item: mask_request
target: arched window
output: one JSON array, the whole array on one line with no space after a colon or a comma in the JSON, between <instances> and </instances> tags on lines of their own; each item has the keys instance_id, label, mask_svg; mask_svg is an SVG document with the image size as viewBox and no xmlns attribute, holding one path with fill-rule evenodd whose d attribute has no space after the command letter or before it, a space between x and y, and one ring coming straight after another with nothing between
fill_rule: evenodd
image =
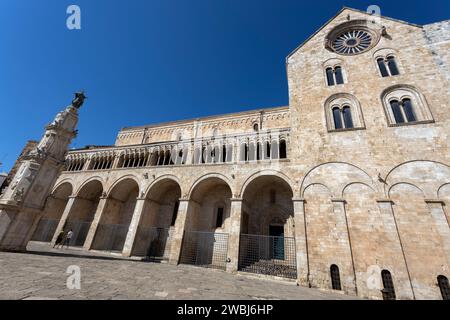
<instances>
[{"instance_id":1,"label":"arched window","mask_svg":"<svg viewBox=\"0 0 450 320\"><path fill-rule=\"evenodd\" d=\"M227 150L226 145L223 145L222 148L222 162L226 162L227 160Z\"/></svg>"},{"instance_id":2,"label":"arched window","mask_svg":"<svg viewBox=\"0 0 450 320\"><path fill-rule=\"evenodd\" d=\"M388 270L382 270L381 275L384 289L382 291L384 301L385 300L395 300L396 296L393 282L391 274Z\"/></svg>"},{"instance_id":3,"label":"arched window","mask_svg":"<svg viewBox=\"0 0 450 320\"><path fill-rule=\"evenodd\" d=\"M259 141L257 144L256 156L257 160L261 160L261 150L262 152L261 144Z\"/></svg>"},{"instance_id":4,"label":"arched window","mask_svg":"<svg viewBox=\"0 0 450 320\"><path fill-rule=\"evenodd\" d=\"M340 109L338 107L334 107L336 108L333 108L333 113L334 125L335 129L341 129L343 128L342 124L341 113Z\"/></svg>"},{"instance_id":5,"label":"arched window","mask_svg":"<svg viewBox=\"0 0 450 320\"><path fill-rule=\"evenodd\" d=\"M391 55L386 58L382 57L381 57L376 60L377 62L378 67L380 71L381 76L384 77L395 76L400 74L397 63L395 57Z\"/></svg>"},{"instance_id":6,"label":"arched window","mask_svg":"<svg viewBox=\"0 0 450 320\"><path fill-rule=\"evenodd\" d=\"M201 162L202 164L206 163L207 157L206 150L206 146L202 146L201 158Z\"/></svg>"},{"instance_id":7,"label":"arched window","mask_svg":"<svg viewBox=\"0 0 450 320\"><path fill-rule=\"evenodd\" d=\"M351 112L351 108L348 106L344 106L344 109L343 107L342 111L344 122L344 124L346 129L350 129L354 127Z\"/></svg>"},{"instance_id":8,"label":"arched window","mask_svg":"<svg viewBox=\"0 0 450 320\"><path fill-rule=\"evenodd\" d=\"M336 66L338 67L335 67L335 74L336 84L344 84L344 80L342 72L342 68L340 66Z\"/></svg>"},{"instance_id":9,"label":"arched window","mask_svg":"<svg viewBox=\"0 0 450 320\"><path fill-rule=\"evenodd\" d=\"M411 100L406 98L402 100L402 104L403 110L405 114L406 118L408 122L414 122L416 121L416 117L414 112L413 107Z\"/></svg>"},{"instance_id":10,"label":"arched window","mask_svg":"<svg viewBox=\"0 0 450 320\"><path fill-rule=\"evenodd\" d=\"M265 144L266 147L265 152L266 159L270 159L271 155L271 145L269 141L268 140Z\"/></svg>"},{"instance_id":11,"label":"arched window","mask_svg":"<svg viewBox=\"0 0 450 320\"><path fill-rule=\"evenodd\" d=\"M391 108L395 119L395 122L399 124L405 122L401 109L399 101L395 100L391 100L393 101L390 101Z\"/></svg>"},{"instance_id":12,"label":"arched window","mask_svg":"<svg viewBox=\"0 0 450 320\"><path fill-rule=\"evenodd\" d=\"M281 140L280 142L279 149L279 155L280 159L286 159L287 157L287 147L286 142L285 140Z\"/></svg>"},{"instance_id":13,"label":"arched window","mask_svg":"<svg viewBox=\"0 0 450 320\"><path fill-rule=\"evenodd\" d=\"M330 272L332 285L332 289L335 290L342 290L341 288L340 275L338 266L333 264L330 268Z\"/></svg>"},{"instance_id":14,"label":"arched window","mask_svg":"<svg viewBox=\"0 0 450 320\"><path fill-rule=\"evenodd\" d=\"M344 84L344 78L342 68L341 66L337 66L333 68L331 67L326 68L326 74L327 82L328 86L334 86L335 84L337 85Z\"/></svg>"},{"instance_id":15,"label":"arched window","mask_svg":"<svg viewBox=\"0 0 450 320\"><path fill-rule=\"evenodd\" d=\"M248 147L246 143L242 143L244 144L241 144L240 156L240 160L243 161L247 161L248 159Z\"/></svg>"},{"instance_id":16,"label":"arched window","mask_svg":"<svg viewBox=\"0 0 450 320\"><path fill-rule=\"evenodd\" d=\"M401 74L399 72L395 58L396 57L390 56L387 59L387 64L391 75L394 76Z\"/></svg>"},{"instance_id":17,"label":"arched window","mask_svg":"<svg viewBox=\"0 0 450 320\"><path fill-rule=\"evenodd\" d=\"M332 68L327 68L326 71L327 80L328 86L333 86L335 84L334 81L334 73Z\"/></svg>"},{"instance_id":18,"label":"arched window","mask_svg":"<svg viewBox=\"0 0 450 320\"><path fill-rule=\"evenodd\" d=\"M415 114L413 105L411 99L407 98L406 98L399 102L398 100L394 100L390 101L390 103L393 115L394 115L395 123L400 124L408 122L408 123L417 121L417 118Z\"/></svg>"},{"instance_id":19,"label":"arched window","mask_svg":"<svg viewBox=\"0 0 450 320\"><path fill-rule=\"evenodd\" d=\"M439 287L440 289L443 300L450 300L450 286L448 278L442 275L439 275L437 278Z\"/></svg>"},{"instance_id":20,"label":"arched window","mask_svg":"<svg viewBox=\"0 0 450 320\"><path fill-rule=\"evenodd\" d=\"M259 127L257 123L254 123L253 128L253 130L257 132L258 130L259 132Z\"/></svg>"},{"instance_id":21,"label":"arched window","mask_svg":"<svg viewBox=\"0 0 450 320\"><path fill-rule=\"evenodd\" d=\"M162 166L164 163L164 152L162 151L161 150L158 154L158 166Z\"/></svg>"},{"instance_id":22,"label":"arched window","mask_svg":"<svg viewBox=\"0 0 450 320\"><path fill-rule=\"evenodd\" d=\"M387 70L385 62L383 58L379 58L378 60L377 58L377 63L382 77L388 77L389 75L388 70Z\"/></svg>"}]
</instances>

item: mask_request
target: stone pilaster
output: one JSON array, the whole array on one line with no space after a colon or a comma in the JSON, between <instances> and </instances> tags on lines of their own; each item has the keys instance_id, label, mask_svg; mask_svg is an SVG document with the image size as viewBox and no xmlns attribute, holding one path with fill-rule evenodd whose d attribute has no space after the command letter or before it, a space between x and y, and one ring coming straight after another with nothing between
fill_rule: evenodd
<instances>
[{"instance_id":1,"label":"stone pilaster","mask_svg":"<svg viewBox=\"0 0 450 320\"><path fill-rule=\"evenodd\" d=\"M169 263L174 264L178 264L180 257L181 249L184 233L187 217L188 212L190 204L190 200L184 199L179 199L179 205L177 217L174 228L172 239L170 255L169 259Z\"/></svg>"},{"instance_id":2,"label":"stone pilaster","mask_svg":"<svg viewBox=\"0 0 450 320\"><path fill-rule=\"evenodd\" d=\"M441 200L437 199L426 199L425 201L427 204L431 214L436 224L438 232L442 239L444 243L450 244L450 232L449 223L446 214L444 210L445 203ZM442 247L446 252L447 257L450 257L450 245Z\"/></svg>"},{"instance_id":3,"label":"stone pilaster","mask_svg":"<svg viewBox=\"0 0 450 320\"><path fill-rule=\"evenodd\" d=\"M74 204L76 200L76 196L70 196L68 199L67 203L60 220L56 229L55 234L54 234L51 242L52 246L56 244L55 243L60 232L63 231L64 227L69 216L73 208Z\"/></svg>"},{"instance_id":4,"label":"stone pilaster","mask_svg":"<svg viewBox=\"0 0 450 320\"><path fill-rule=\"evenodd\" d=\"M297 277L299 285L304 286L309 286L309 264L308 259L307 236L306 224L305 211L305 199L299 199L293 198L294 214L294 225L295 235L296 253L297 273Z\"/></svg>"},{"instance_id":5,"label":"stone pilaster","mask_svg":"<svg viewBox=\"0 0 450 320\"><path fill-rule=\"evenodd\" d=\"M142 213L143 212L146 200L145 198L138 198L136 202L134 210L132 219L130 223L124 246L122 253L122 255L126 257L130 257L132 253L132 250L141 217Z\"/></svg>"},{"instance_id":6,"label":"stone pilaster","mask_svg":"<svg viewBox=\"0 0 450 320\"><path fill-rule=\"evenodd\" d=\"M343 266L341 274L341 279L343 286L344 291L350 294L357 294L356 280L356 276L350 237L346 215L346 210L345 206L346 202L344 199L332 199L333 207L334 214L336 218L336 228L339 235L340 242L343 255L340 258Z\"/></svg>"},{"instance_id":7,"label":"stone pilaster","mask_svg":"<svg viewBox=\"0 0 450 320\"><path fill-rule=\"evenodd\" d=\"M415 294L413 289L409 270L401 239L393 210L393 202L389 199L379 199L377 201L385 230L393 244L396 244L399 259L397 265L398 271L394 273L394 277L402 279L403 277L403 281L397 281L397 285L396 292L398 299L415 299ZM381 279L380 280L380 286L382 286ZM384 288L380 287L381 291Z\"/></svg>"},{"instance_id":8,"label":"stone pilaster","mask_svg":"<svg viewBox=\"0 0 450 320\"><path fill-rule=\"evenodd\" d=\"M238 269L239 253L240 237L242 214L242 199L231 199L230 218L230 230L228 244L228 258L226 270L229 272L236 272Z\"/></svg>"},{"instance_id":9,"label":"stone pilaster","mask_svg":"<svg viewBox=\"0 0 450 320\"><path fill-rule=\"evenodd\" d=\"M92 220L91 225L88 233L85 240L83 248L85 250L90 250L92 246L97 228L102 216L104 212L104 210L107 204L108 198L104 197L100 197L96 210L93 221Z\"/></svg>"}]
</instances>

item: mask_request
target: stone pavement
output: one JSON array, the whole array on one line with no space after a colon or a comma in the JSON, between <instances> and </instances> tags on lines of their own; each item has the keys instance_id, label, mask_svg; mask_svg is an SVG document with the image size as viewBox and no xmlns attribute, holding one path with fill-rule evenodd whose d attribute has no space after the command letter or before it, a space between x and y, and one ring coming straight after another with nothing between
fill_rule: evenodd
<instances>
[{"instance_id":1,"label":"stone pavement","mask_svg":"<svg viewBox=\"0 0 450 320\"><path fill-rule=\"evenodd\" d=\"M300 287L290 282L263 279L239 274L235 275L222 271L207 269L184 265L175 266L163 263L152 263L101 256L102 255L81 256L84 252L63 249L58 252L51 250L47 252L17 253L0 252L0 299L186 299L190 300L217 299L291 299L306 300L326 299L331 300L356 298L341 294ZM81 274L81 289L68 289L66 283L71 274L66 273L68 266L80 266Z\"/></svg>"}]
</instances>

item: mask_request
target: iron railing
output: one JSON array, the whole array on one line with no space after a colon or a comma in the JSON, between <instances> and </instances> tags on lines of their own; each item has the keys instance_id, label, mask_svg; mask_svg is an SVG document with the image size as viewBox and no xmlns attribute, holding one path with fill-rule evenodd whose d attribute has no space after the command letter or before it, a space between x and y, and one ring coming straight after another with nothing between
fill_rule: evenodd
<instances>
[{"instance_id":1,"label":"iron railing","mask_svg":"<svg viewBox=\"0 0 450 320\"><path fill-rule=\"evenodd\" d=\"M297 278L296 254L295 245L295 239L290 237L281 237L257 235L252 235L242 234L240 237L239 261L238 266L239 271L295 279Z\"/></svg>"},{"instance_id":2,"label":"iron railing","mask_svg":"<svg viewBox=\"0 0 450 320\"><path fill-rule=\"evenodd\" d=\"M129 224L98 224L92 247L92 249L97 250L113 252L122 252L125 242L129 227Z\"/></svg>"},{"instance_id":3,"label":"iron railing","mask_svg":"<svg viewBox=\"0 0 450 320\"><path fill-rule=\"evenodd\" d=\"M180 260L180 263L185 264L189 264L209 268L225 270L227 262L228 238L228 234L224 233L205 232L185 231L184 234Z\"/></svg>"},{"instance_id":4,"label":"iron railing","mask_svg":"<svg viewBox=\"0 0 450 320\"><path fill-rule=\"evenodd\" d=\"M31 239L32 241L45 242L51 242L57 228L59 221L60 220L54 219L41 218Z\"/></svg>"},{"instance_id":5,"label":"iron railing","mask_svg":"<svg viewBox=\"0 0 450 320\"><path fill-rule=\"evenodd\" d=\"M133 255L138 256L144 257L150 260L168 260L170 255L171 239L172 239L171 228L143 227L139 226L136 235L132 253Z\"/></svg>"}]
</instances>

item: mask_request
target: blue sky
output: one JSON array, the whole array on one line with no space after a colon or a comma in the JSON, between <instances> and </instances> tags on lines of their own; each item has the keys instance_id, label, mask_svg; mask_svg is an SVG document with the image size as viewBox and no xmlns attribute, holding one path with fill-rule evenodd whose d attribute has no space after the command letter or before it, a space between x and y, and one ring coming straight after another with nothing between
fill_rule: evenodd
<instances>
[{"instance_id":1,"label":"blue sky","mask_svg":"<svg viewBox=\"0 0 450 320\"><path fill-rule=\"evenodd\" d=\"M8 171L28 139L40 139L44 126L54 118L55 114L70 103L74 90L85 89L89 98L80 113L79 135L71 146L78 148L88 144L109 145L114 143L116 134L121 127L139 125L288 104L285 57L345 5L363 10L373 3L379 5L384 15L420 24L426 24L450 18L450 4L449 0L407 1L327 1L241 0L69 0L0 0L0 38L2 42L0 53L0 162L4 162L0 170ZM69 31L66 27L66 9L72 3L81 7L82 29Z\"/></svg>"}]
</instances>

